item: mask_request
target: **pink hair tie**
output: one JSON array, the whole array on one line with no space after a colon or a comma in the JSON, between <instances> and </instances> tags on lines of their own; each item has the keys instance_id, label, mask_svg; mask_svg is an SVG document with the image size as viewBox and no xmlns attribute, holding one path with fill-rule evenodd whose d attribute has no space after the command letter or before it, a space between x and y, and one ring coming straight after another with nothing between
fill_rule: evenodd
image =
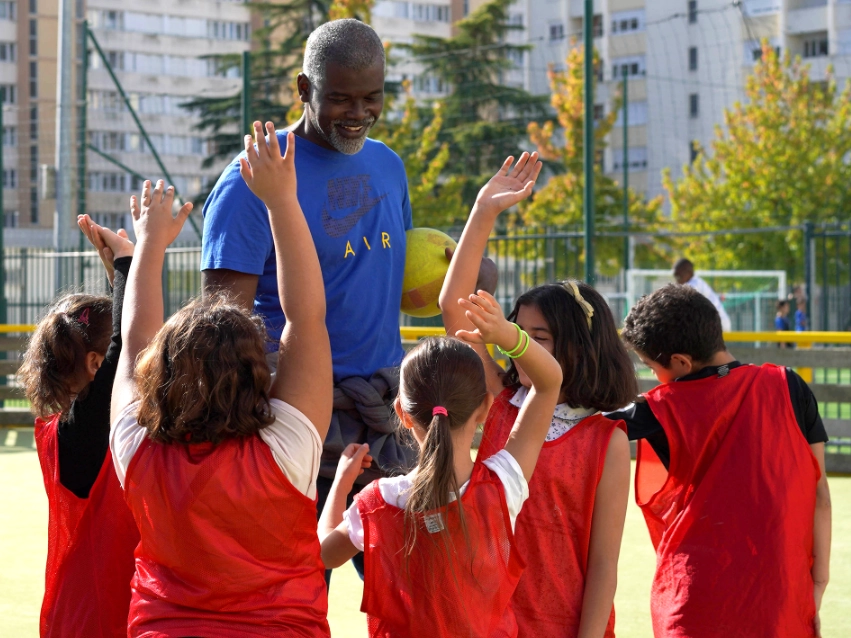
<instances>
[{"instance_id":1,"label":"pink hair tie","mask_svg":"<svg viewBox=\"0 0 851 638\"><path fill-rule=\"evenodd\" d=\"M78 322L84 325L89 326L89 308L85 308L78 318Z\"/></svg>"},{"instance_id":2,"label":"pink hair tie","mask_svg":"<svg viewBox=\"0 0 851 638\"><path fill-rule=\"evenodd\" d=\"M432 416L441 415L447 417L448 417L448 413L445 407L439 406L435 406L432 411Z\"/></svg>"}]
</instances>

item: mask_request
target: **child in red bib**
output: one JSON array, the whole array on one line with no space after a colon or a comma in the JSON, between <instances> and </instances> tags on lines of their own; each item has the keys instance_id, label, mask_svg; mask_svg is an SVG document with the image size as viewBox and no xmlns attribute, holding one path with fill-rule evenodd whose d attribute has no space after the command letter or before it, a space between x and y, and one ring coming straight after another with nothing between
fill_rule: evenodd
<instances>
[{"instance_id":1,"label":"child in red bib","mask_svg":"<svg viewBox=\"0 0 851 638\"><path fill-rule=\"evenodd\" d=\"M801 427L793 388L803 385L791 370L767 364L762 366L742 365L725 349L719 315L708 299L687 286L669 285L640 300L626 319L622 337L662 382L633 406L614 417L627 419L631 438L640 438L635 499L643 511L657 555L657 568L651 592L651 613L656 637L699 638L723 635L795 637L820 635L818 611L828 578L830 539L830 498L824 467L824 440L810 427Z\"/></svg>"},{"instance_id":2,"label":"child in red bib","mask_svg":"<svg viewBox=\"0 0 851 638\"><path fill-rule=\"evenodd\" d=\"M559 397L533 479L529 486L529 498L517 520L516 546L527 567L510 602L522 636L572 637L614 635L614 600L617 578L617 565L629 490L629 447L623 424L607 420L600 412L614 410L631 402L637 391L633 367L618 334L606 301L588 285L570 281L539 286L521 295L509 316L559 361L563 376ZM469 320L452 302L474 288L477 268L499 211L476 204L465 227L442 290L440 304L448 333L466 326ZM498 396L486 420L478 457L488 459L504 445L519 411L525 405L530 381L523 363L512 362L506 374L484 348L476 348L485 365L489 390Z\"/></svg>"},{"instance_id":3,"label":"child in red bib","mask_svg":"<svg viewBox=\"0 0 851 638\"><path fill-rule=\"evenodd\" d=\"M365 446L350 445L341 460L335 482L320 521L323 561L332 568L344 563L361 548L365 553L365 580L362 610L367 614L369 635L375 638L455 636L476 637L517 636L517 627L508 603L524 565L515 547L514 522L528 494L527 484L538 457L561 384L559 364L526 333L503 317L499 304L484 290L461 301L475 331L459 331L455 334L469 343L499 345L521 361L532 382L529 398L502 450L486 461L473 462L469 451L478 425L485 418L494 397L488 392L482 363L472 348L453 338L431 338L420 343L403 361L396 411L404 427L411 431L420 448L418 467L406 476L376 480L355 498L355 504L345 512L345 497L359 472L369 463ZM508 206L529 194L540 165L524 153L515 169L515 178L489 194L502 196Z\"/></svg>"},{"instance_id":4,"label":"child in red bib","mask_svg":"<svg viewBox=\"0 0 851 638\"><path fill-rule=\"evenodd\" d=\"M48 543L45 590L40 619L41 637L88 636L99 638L126 636L134 550L140 537L123 497L108 450L110 397L121 347L121 303L134 246L122 230L120 235L94 224L87 216L80 216L77 224L97 248L114 291L113 299L85 294L67 294L55 302L38 325L28 345L19 374L26 395L36 415L35 438L49 504Z\"/></svg>"},{"instance_id":5,"label":"child in red bib","mask_svg":"<svg viewBox=\"0 0 851 638\"><path fill-rule=\"evenodd\" d=\"M133 218L138 247L125 298L124 350L121 355L113 397L111 446L117 473L141 535L133 580L128 632L130 637L236 636L328 636L326 587L316 531L315 480L333 403L330 346L324 321L325 299L317 254L296 196L293 133L289 134L283 158L272 123L266 123L266 132L255 122L256 147L246 135L246 158L241 158L241 174L253 192L267 204L276 251L281 302L288 320L281 342L277 372L273 380L265 356L263 323L223 297L192 302L163 324L162 271L165 248L176 238L192 207L188 203L172 218L173 189L145 182L139 207L133 201Z\"/></svg>"}]
</instances>

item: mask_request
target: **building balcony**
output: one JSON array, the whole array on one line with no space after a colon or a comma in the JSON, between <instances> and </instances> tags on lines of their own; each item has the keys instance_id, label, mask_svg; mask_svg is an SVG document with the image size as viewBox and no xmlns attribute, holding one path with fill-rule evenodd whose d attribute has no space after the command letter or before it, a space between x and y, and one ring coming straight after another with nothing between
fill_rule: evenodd
<instances>
[{"instance_id":1,"label":"building balcony","mask_svg":"<svg viewBox=\"0 0 851 638\"><path fill-rule=\"evenodd\" d=\"M786 32L791 35L823 31L828 29L827 11L826 2L821 1L820 6L814 6L789 10L786 17Z\"/></svg>"}]
</instances>

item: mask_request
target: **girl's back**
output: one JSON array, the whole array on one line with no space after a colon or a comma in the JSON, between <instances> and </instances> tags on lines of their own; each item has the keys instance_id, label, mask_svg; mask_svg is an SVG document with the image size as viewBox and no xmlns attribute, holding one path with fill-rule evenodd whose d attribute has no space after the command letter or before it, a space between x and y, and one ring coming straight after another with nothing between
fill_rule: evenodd
<instances>
[{"instance_id":1,"label":"girl's back","mask_svg":"<svg viewBox=\"0 0 851 638\"><path fill-rule=\"evenodd\" d=\"M127 470L124 489L142 535L133 587L132 633L144 635L146 624L151 620L158 631L188 632L193 635L242 636L252 626L267 636L286 631L288 635L312 635L327 633L327 597L315 528L315 502L296 489L279 468L267 443L257 435L212 444L166 445L146 439L141 444ZM167 535L163 529L163 520L169 520Z\"/></svg>"},{"instance_id":2,"label":"girl's back","mask_svg":"<svg viewBox=\"0 0 851 638\"><path fill-rule=\"evenodd\" d=\"M603 472L610 440L616 428L623 429L622 422L612 421L600 415L591 415L584 418L559 437L544 443L533 478L529 484L530 497L517 519L516 545L528 567L520 580L511 603L520 630L519 635L578 636L588 567L588 558L591 541L591 528L598 484ZM506 388L495 401L488 416L478 454L483 460L502 449L520 410L510 402L517 392L515 388ZM605 636L614 636L614 609L612 609Z\"/></svg>"},{"instance_id":3,"label":"girl's back","mask_svg":"<svg viewBox=\"0 0 851 638\"><path fill-rule=\"evenodd\" d=\"M512 548L513 534L503 484L495 473L480 462L475 467L469 483L461 498L463 522L456 501L443 512L417 516L416 543L405 564L400 567L400 556L407 554L404 501L390 497L396 503L387 503L376 480L356 498L364 530L364 544L367 548L365 568L367 576L361 610L367 614L369 635L374 638L397 636L421 637L444 636L473 636L485 638L518 635L512 613L505 614L509 599L522 571L522 560ZM439 532L445 529L449 539Z\"/></svg>"}]
</instances>

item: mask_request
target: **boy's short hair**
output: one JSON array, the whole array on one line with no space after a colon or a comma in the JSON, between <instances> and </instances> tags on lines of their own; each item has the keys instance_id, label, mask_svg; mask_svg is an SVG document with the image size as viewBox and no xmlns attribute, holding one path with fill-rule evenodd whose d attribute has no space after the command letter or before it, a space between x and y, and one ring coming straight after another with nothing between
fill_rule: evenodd
<instances>
[{"instance_id":1,"label":"boy's short hair","mask_svg":"<svg viewBox=\"0 0 851 638\"><path fill-rule=\"evenodd\" d=\"M625 320L622 337L628 346L667 367L673 354L683 354L691 356L696 362L707 362L718 352L726 349L723 339L720 316L711 301L690 286L670 284L646 296L642 297L631 310Z\"/></svg>"},{"instance_id":2,"label":"boy's short hair","mask_svg":"<svg viewBox=\"0 0 851 638\"><path fill-rule=\"evenodd\" d=\"M776 309L777 311L781 311L785 306L788 306L788 300L783 299L785 300L778 300L776 304Z\"/></svg>"}]
</instances>

